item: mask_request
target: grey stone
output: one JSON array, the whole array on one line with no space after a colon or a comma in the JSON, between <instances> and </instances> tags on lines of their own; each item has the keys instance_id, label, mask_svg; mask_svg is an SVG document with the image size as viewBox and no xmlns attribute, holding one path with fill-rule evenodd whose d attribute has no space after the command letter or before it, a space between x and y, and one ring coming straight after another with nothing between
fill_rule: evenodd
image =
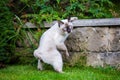
<instances>
[{"instance_id":1,"label":"grey stone","mask_svg":"<svg viewBox=\"0 0 120 80\"><path fill-rule=\"evenodd\" d=\"M92 66L97 67L95 66L100 66L104 67L104 66L108 65L116 67L119 67L120 63L120 52L114 52L100 53L90 52L87 56L87 64L88 66Z\"/></svg>"},{"instance_id":2,"label":"grey stone","mask_svg":"<svg viewBox=\"0 0 120 80\"><path fill-rule=\"evenodd\" d=\"M116 28L102 27L94 27L96 28L90 27L86 27L82 28L78 28L74 29L74 30L70 35L66 41L67 42L65 42L67 46L70 51L79 51L83 50L92 51L101 52L116 51L120 51L120 28Z\"/></svg>"},{"instance_id":3,"label":"grey stone","mask_svg":"<svg viewBox=\"0 0 120 80\"><path fill-rule=\"evenodd\" d=\"M120 27L83 27L79 28L75 28L68 38L65 43L67 47L69 52L73 52L73 53L71 53L77 55L74 53L78 52L79 52L80 55L80 52L88 52L86 61L87 65L96 66L100 66L104 67L106 65L115 66L117 66L115 67L120 66L120 51L119 53L120 49ZM72 62L76 61L76 59L73 54L71 58L73 60Z\"/></svg>"},{"instance_id":4,"label":"grey stone","mask_svg":"<svg viewBox=\"0 0 120 80\"><path fill-rule=\"evenodd\" d=\"M30 22L26 22L24 26L22 27L25 28L37 28L36 25Z\"/></svg>"},{"instance_id":5,"label":"grey stone","mask_svg":"<svg viewBox=\"0 0 120 80\"><path fill-rule=\"evenodd\" d=\"M87 55L87 65L90 66L94 66L94 67L98 66L102 66L103 68L104 64L104 57L102 55L105 53L90 53L88 54Z\"/></svg>"},{"instance_id":6,"label":"grey stone","mask_svg":"<svg viewBox=\"0 0 120 80\"><path fill-rule=\"evenodd\" d=\"M111 49L111 51L120 51L120 27L114 27L116 28L112 27L111 27L109 31L111 33L112 39L110 43Z\"/></svg>"},{"instance_id":7,"label":"grey stone","mask_svg":"<svg viewBox=\"0 0 120 80\"><path fill-rule=\"evenodd\" d=\"M70 55L69 61L68 61L70 66L81 65L86 65L86 64L87 59L86 61L87 57L86 55L88 54L85 52L70 52L69 51Z\"/></svg>"}]
</instances>

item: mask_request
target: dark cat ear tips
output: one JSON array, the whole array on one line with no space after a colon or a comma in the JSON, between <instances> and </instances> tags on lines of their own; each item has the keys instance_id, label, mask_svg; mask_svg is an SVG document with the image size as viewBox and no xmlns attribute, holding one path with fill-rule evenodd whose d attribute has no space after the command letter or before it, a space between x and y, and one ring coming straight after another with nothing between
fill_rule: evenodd
<instances>
[{"instance_id":1,"label":"dark cat ear tips","mask_svg":"<svg viewBox=\"0 0 120 80\"><path fill-rule=\"evenodd\" d=\"M70 16L67 18L69 23L70 21L71 23L71 17Z\"/></svg>"},{"instance_id":2,"label":"dark cat ear tips","mask_svg":"<svg viewBox=\"0 0 120 80\"><path fill-rule=\"evenodd\" d=\"M58 20L58 26L61 27L59 26L65 23L60 20Z\"/></svg>"}]
</instances>

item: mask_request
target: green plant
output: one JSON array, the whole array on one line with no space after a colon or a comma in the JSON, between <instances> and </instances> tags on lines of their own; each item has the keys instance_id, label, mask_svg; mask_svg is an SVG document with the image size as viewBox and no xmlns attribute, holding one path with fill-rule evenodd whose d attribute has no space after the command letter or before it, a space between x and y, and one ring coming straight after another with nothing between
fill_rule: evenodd
<instances>
[{"instance_id":1,"label":"green plant","mask_svg":"<svg viewBox=\"0 0 120 80\"><path fill-rule=\"evenodd\" d=\"M0 6L0 13L1 11L0 18L0 29L1 27L0 32L0 63L14 63L18 57L17 57L15 52L16 48L18 45L17 43L21 43L23 47L24 45L24 48L26 44L24 42L25 38L26 39L28 40L30 45L31 45L32 48L33 46L33 44L28 34L27 35L27 31L23 28L21 28L25 25L23 23L18 16L15 16L16 20L16 23L15 21L13 26L13 18L14 18L13 14L10 10L8 6L7 6L9 2L9 0L3 0L5 1L1 1ZM29 29L28 31L32 34L32 33Z\"/></svg>"},{"instance_id":2,"label":"green plant","mask_svg":"<svg viewBox=\"0 0 120 80\"><path fill-rule=\"evenodd\" d=\"M13 24L12 23L13 15L10 11L7 5L8 1L9 0L3 0L5 1L1 1L0 6L0 13L1 11L0 16L0 62L5 62L3 61L7 62L11 56L14 50L14 48L15 46L11 44L11 40L15 34L14 31Z\"/></svg>"},{"instance_id":3,"label":"green plant","mask_svg":"<svg viewBox=\"0 0 120 80\"><path fill-rule=\"evenodd\" d=\"M54 20L58 20L62 18L65 18L69 16L76 16L80 18L80 19L83 18L104 18L108 17L106 18L112 17L112 16L111 12L109 8L110 8L114 5L113 4L110 0L91 0L93 1L89 0L36 0L33 2L32 2L29 0L20 0L25 4L27 4L25 5L33 10L33 13L28 13L24 15L22 15L22 17L31 18L30 20L33 22L40 24L43 21L49 21L47 22Z\"/></svg>"},{"instance_id":4,"label":"green plant","mask_svg":"<svg viewBox=\"0 0 120 80\"><path fill-rule=\"evenodd\" d=\"M70 5L71 6L66 7L66 11L65 15L69 16L70 15L75 15L79 17L80 18L99 18L112 17L112 16L109 9L105 8L108 7L108 8L114 5L112 3L110 0L99 0L101 1L95 0L90 1L92 0L80 0L82 1L75 0L71 0ZM109 6L106 6L107 5Z\"/></svg>"}]
</instances>

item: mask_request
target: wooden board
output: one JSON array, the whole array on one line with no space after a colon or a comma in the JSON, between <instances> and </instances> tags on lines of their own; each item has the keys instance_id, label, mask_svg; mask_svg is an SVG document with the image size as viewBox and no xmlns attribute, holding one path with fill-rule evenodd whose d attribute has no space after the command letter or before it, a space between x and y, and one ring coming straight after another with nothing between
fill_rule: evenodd
<instances>
[{"instance_id":1,"label":"wooden board","mask_svg":"<svg viewBox=\"0 0 120 80\"><path fill-rule=\"evenodd\" d=\"M76 27L83 27L86 26L84 27L95 26L116 26L120 25L120 18L107 18L105 19L82 19L76 20L73 22L73 26ZM44 26L46 27L50 27L56 23L56 21L52 21L54 22L48 23L44 22Z\"/></svg>"},{"instance_id":2,"label":"wooden board","mask_svg":"<svg viewBox=\"0 0 120 80\"><path fill-rule=\"evenodd\" d=\"M113 18L109 19L85 19L77 20L73 22L73 25L77 27L82 26L115 26L120 25L120 18Z\"/></svg>"},{"instance_id":3,"label":"wooden board","mask_svg":"<svg viewBox=\"0 0 120 80\"><path fill-rule=\"evenodd\" d=\"M73 21L73 26L76 27L95 27L100 26L98 27L102 26L100 27L104 26L102 27L107 26L105 27L110 26L120 26L120 18L107 18L105 19L81 19ZM43 26L45 27L43 28L48 28L55 24L57 21L54 21L49 23L45 22L43 23L44 25L40 25L42 29ZM26 24L22 27L25 28L37 28L36 25L30 22L29 22L25 23Z\"/></svg>"}]
</instances>

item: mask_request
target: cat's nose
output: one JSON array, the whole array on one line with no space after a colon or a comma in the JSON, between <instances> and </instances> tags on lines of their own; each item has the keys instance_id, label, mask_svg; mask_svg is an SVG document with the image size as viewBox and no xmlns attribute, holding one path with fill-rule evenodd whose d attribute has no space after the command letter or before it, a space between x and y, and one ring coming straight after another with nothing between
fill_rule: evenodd
<instances>
[{"instance_id":1,"label":"cat's nose","mask_svg":"<svg viewBox=\"0 0 120 80\"><path fill-rule=\"evenodd\" d=\"M67 31L69 34L71 31L71 29L68 28Z\"/></svg>"}]
</instances>

